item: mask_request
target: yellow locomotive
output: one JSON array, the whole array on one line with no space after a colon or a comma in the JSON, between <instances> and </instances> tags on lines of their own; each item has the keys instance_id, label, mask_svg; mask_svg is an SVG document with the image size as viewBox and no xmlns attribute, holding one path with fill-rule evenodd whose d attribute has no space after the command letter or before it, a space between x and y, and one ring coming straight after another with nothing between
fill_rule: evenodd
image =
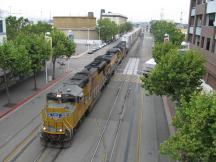
<instances>
[{"instance_id":1,"label":"yellow locomotive","mask_svg":"<svg viewBox=\"0 0 216 162\"><path fill-rule=\"evenodd\" d=\"M69 146L71 142L74 132L81 120L92 108L97 99L100 95L101 90L108 82L114 72L117 65L121 62L124 57L126 53L126 42L120 42L117 46L109 50L105 55L99 56L96 58L80 72L76 73L73 77L65 80L58 88L51 92L47 93L47 101L46 105L42 111L42 118L41 141L45 144L49 144Z\"/></svg>"}]
</instances>

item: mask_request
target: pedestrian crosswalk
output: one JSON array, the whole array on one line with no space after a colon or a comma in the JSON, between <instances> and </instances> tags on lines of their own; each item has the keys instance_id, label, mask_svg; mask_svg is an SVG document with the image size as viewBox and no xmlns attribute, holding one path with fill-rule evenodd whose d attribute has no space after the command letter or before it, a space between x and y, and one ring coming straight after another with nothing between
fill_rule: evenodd
<instances>
[{"instance_id":1,"label":"pedestrian crosswalk","mask_svg":"<svg viewBox=\"0 0 216 162\"><path fill-rule=\"evenodd\" d=\"M138 58L129 58L129 59L125 68L123 72L123 74L128 75L137 75L139 63L140 59Z\"/></svg>"},{"instance_id":2,"label":"pedestrian crosswalk","mask_svg":"<svg viewBox=\"0 0 216 162\"><path fill-rule=\"evenodd\" d=\"M121 73L117 73L119 74L113 76L112 79L114 81L123 82L124 81L133 83L137 83L140 84L140 77L137 75L132 76L130 75L125 75Z\"/></svg>"}]
</instances>

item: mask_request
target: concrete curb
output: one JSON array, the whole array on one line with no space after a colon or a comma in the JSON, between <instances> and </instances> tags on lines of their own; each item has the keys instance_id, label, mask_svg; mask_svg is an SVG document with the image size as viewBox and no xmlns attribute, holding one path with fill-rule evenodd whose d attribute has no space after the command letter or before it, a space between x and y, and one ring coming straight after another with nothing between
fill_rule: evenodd
<instances>
[{"instance_id":1,"label":"concrete curb","mask_svg":"<svg viewBox=\"0 0 216 162\"><path fill-rule=\"evenodd\" d=\"M76 59L81 57L87 53L88 51L88 50L78 55L73 56L69 57L72 58Z\"/></svg>"},{"instance_id":2,"label":"concrete curb","mask_svg":"<svg viewBox=\"0 0 216 162\"><path fill-rule=\"evenodd\" d=\"M47 90L51 88L58 83L66 78L71 74L72 74L72 71L68 71L70 72L67 72L61 76L60 75L57 79L53 80L47 84L46 84L40 88L41 89L35 92L31 95L27 97L19 102L14 106L8 110L4 112L0 113L0 119L1 119L10 113L11 113L16 110L22 106L30 100L34 98L35 96L39 95Z\"/></svg>"},{"instance_id":3,"label":"concrete curb","mask_svg":"<svg viewBox=\"0 0 216 162\"><path fill-rule=\"evenodd\" d=\"M169 130L170 134L170 135L174 135L176 130L174 126L172 124L172 120L173 108L169 105L167 96L162 96L164 106L165 110L165 112L167 120Z\"/></svg>"}]
</instances>

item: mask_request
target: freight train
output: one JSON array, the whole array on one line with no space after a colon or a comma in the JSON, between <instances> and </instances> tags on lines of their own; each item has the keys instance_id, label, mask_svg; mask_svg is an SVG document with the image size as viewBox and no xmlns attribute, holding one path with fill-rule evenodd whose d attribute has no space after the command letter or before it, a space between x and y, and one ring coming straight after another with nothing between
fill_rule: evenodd
<instances>
[{"instance_id":1,"label":"freight train","mask_svg":"<svg viewBox=\"0 0 216 162\"><path fill-rule=\"evenodd\" d=\"M73 136L82 119L90 112L99 97L102 90L109 81L114 73L116 68L122 61L126 55L126 41L121 41L118 45L107 51L106 54L97 57L80 72L76 73L75 75L70 78L65 80L58 88L52 91L47 94L47 101L45 106L42 111L42 118L41 139L42 143L46 145L51 144L55 146L63 146L65 147L70 146Z\"/></svg>"},{"instance_id":2,"label":"freight train","mask_svg":"<svg viewBox=\"0 0 216 162\"><path fill-rule=\"evenodd\" d=\"M141 28L136 28L136 29L129 33L125 34L121 37L121 41L127 42L126 43L126 52L128 52L131 47L137 39L138 37L139 36L140 36L142 32Z\"/></svg>"}]
</instances>

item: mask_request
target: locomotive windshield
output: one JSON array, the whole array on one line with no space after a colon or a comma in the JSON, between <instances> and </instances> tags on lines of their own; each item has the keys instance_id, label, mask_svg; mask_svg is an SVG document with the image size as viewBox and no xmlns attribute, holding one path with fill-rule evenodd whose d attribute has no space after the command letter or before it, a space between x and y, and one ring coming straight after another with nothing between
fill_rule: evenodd
<instances>
[{"instance_id":1,"label":"locomotive windshield","mask_svg":"<svg viewBox=\"0 0 216 162\"><path fill-rule=\"evenodd\" d=\"M67 110L73 111L74 109L74 104L70 102L61 103L54 101L48 101L47 106L49 108L63 108Z\"/></svg>"},{"instance_id":2,"label":"locomotive windshield","mask_svg":"<svg viewBox=\"0 0 216 162\"><path fill-rule=\"evenodd\" d=\"M62 103L71 102L76 102L76 97L72 96L64 95L64 94L59 97L58 95L54 95L48 94L47 97L47 101L53 101Z\"/></svg>"},{"instance_id":3,"label":"locomotive windshield","mask_svg":"<svg viewBox=\"0 0 216 162\"><path fill-rule=\"evenodd\" d=\"M64 95L60 95L60 96L52 94L48 94L47 97L47 108L61 108L72 111L74 110L74 106L76 101L76 98L73 96Z\"/></svg>"}]
</instances>

